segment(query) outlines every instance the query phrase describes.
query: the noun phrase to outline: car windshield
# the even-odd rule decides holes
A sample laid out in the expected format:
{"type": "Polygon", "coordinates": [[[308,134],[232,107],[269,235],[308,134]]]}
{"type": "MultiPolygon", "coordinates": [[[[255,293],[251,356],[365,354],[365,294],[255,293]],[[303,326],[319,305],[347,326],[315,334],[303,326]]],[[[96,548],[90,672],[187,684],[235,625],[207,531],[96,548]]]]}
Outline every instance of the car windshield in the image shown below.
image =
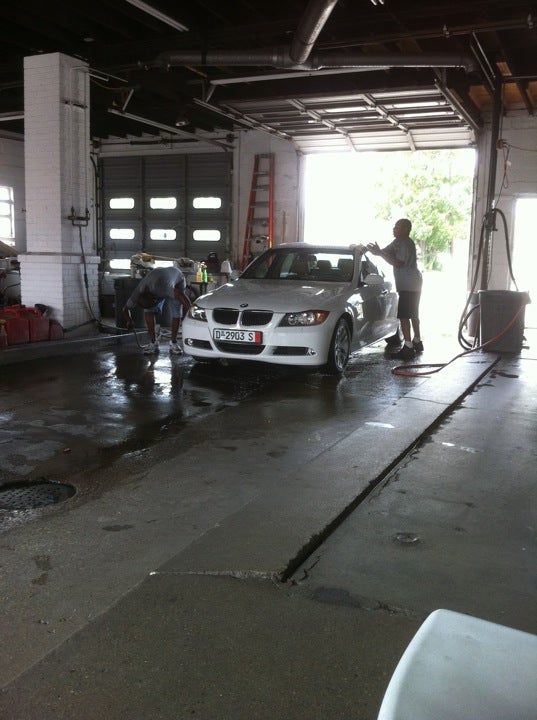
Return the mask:
{"type": "Polygon", "coordinates": [[[352,250],[340,251],[336,249],[300,248],[286,249],[274,248],[266,251],[252,262],[241,275],[242,278],[255,279],[287,280],[333,282],[350,282],[353,277],[355,262],[352,250]]]}

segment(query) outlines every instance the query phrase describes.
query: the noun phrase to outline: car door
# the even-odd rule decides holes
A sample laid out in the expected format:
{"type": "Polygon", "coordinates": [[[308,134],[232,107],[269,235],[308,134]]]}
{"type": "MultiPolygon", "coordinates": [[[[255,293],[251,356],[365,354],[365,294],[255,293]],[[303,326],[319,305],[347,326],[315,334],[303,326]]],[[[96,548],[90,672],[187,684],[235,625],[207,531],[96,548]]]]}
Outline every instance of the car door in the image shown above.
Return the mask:
{"type": "Polygon", "coordinates": [[[370,344],[384,337],[395,329],[396,323],[395,313],[397,297],[391,288],[391,284],[386,281],[368,257],[364,255],[361,259],[359,277],[359,289],[363,299],[362,305],[364,322],[360,335],[360,345],[370,344]]]}

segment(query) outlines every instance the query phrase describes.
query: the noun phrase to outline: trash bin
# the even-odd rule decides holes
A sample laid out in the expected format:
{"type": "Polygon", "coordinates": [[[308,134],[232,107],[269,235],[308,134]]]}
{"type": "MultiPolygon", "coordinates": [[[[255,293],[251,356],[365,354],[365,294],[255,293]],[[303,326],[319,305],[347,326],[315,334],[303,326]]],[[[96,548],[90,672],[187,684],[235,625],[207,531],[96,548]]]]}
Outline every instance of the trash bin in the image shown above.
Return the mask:
{"type": "MultiPolygon", "coordinates": [[[[128,299],[140,281],[140,278],[125,277],[114,279],[115,301],[116,325],[121,328],[126,328],[126,320],[123,313],[123,308],[128,299]]],[[[145,327],[145,322],[143,309],[136,305],[131,311],[131,315],[135,327],[145,327]]]]}
{"type": "Polygon", "coordinates": [[[525,322],[525,306],[529,301],[529,296],[527,292],[504,291],[493,291],[483,290],[479,292],[480,314],[480,345],[494,340],[483,349],[493,352],[507,352],[516,353],[521,351],[522,347],[525,322]],[[509,330],[495,340],[505,329],[516,316],[516,320],[509,330]],[[517,315],[521,308],[521,312],[517,315]]]}

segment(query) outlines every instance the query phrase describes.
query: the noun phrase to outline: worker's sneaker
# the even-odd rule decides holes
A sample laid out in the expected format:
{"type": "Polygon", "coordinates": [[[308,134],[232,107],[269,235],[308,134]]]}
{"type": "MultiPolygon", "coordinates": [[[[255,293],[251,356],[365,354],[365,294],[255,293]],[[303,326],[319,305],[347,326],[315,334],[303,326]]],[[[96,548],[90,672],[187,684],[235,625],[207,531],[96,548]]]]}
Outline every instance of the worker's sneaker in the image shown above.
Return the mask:
{"type": "Polygon", "coordinates": [[[157,342],[153,343],[150,342],[149,344],[145,345],[142,349],[144,354],[155,354],[159,352],[159,346],[157,342]]]}
{"type": "Polygon", "coordinates": [[[402,340],[399,335],[398,331],[393,335],[386,338],[385,339],[386,345],[389,347],[398,347],[402,344],[402,340]]]}
{"type": "Polygon", "coordinates": [[[417,341],[413,340],[413,347],[415,354],[418,354],[423,352],[424,351],[424,347],[422,341],[420,340],[417,341]]]}
{"type": "Polygon", "coordinates": [[[414,359],[415,355],[414,347],[408,347],[407,345],[403,345],[401,349],[397,352],[393,353],[390,357],[396,359],[409,360],[414,359]]]}
{"type": "Polygon", "coordinates": [[[179,355],[183,354],[183,350],[182,349],[178,344],[179,343],[175,342],[171,341],[169,345],[170,354],[179,355]]]}

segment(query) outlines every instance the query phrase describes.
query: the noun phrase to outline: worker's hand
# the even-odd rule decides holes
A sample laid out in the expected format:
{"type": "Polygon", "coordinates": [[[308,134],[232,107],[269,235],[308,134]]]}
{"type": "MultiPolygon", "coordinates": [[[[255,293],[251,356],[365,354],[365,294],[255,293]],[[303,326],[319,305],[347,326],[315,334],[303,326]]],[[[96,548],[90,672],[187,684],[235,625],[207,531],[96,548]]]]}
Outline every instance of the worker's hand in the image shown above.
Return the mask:
{"type": "Polygon", "coordinates": [[[124,308],[123,312],[127,329],[131,331],[134,327],[134,325],[130,311],[128,309],[124,308]]]}
{"type": "Polygon", "coordinates": [[[375,255],[379,255],[381,252],[380,248],[376,242],[374,243],[369,243],[366,247],[366,249],[370,252],[375,255]]]}
{"type": "Polygon", "coordinates": [[[176,288],[174,290],[174,296],[176,300],[180,301],[184,308],[187,313],[192,304],[190,300],[186,294],[176,288]]]}

